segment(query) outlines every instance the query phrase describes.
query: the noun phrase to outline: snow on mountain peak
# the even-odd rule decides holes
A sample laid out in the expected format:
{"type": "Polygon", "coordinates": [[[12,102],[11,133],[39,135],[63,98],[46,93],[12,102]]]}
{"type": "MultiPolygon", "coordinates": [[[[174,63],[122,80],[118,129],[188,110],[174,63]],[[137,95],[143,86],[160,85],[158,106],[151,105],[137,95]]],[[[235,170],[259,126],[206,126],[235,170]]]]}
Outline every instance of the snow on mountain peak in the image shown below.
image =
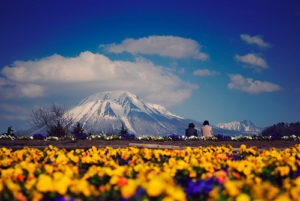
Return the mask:
{"type": "Polygon", "coordinates": [[[183,117],[173,114],[170,112],[164,107],[160,105],[156,104],[146,103],[147,106],[152,109],[155,110],[160,113],[163,114],[174,117],[181,119],[185,119],[183,117]]]}
{"type": "Polygon", "coordinates": [[[245,120],[241,121],[236,121],[225,123],[220,123],[216,125],[216,127],[224,129],[232,130],[236,131],[245,132],[259,133],[261,130],[261,129],[257,127],[254,123],[248,120],[245,120]]]}
{"type": "Polygon", "coordinates": [[[119,129],[123,123],[130,133],[154,134],[155,135],[168,132],[169,127],[173,125],[171,121],[181,120],[184,118],[170,113],[165,107],[155,104],[145,103],[139,98],[136,95],[126,91],[107,91],[94,94],[86,98],[77,106],[72,109],[68,112],[73,118],[74,122],[81,122],[85,128],[90,128],[94,131],[113,132],[118,129],[119,129]]]}
{"type": "Polygon", "coordinates": [[[96,93],[90,96],[83,100],[80,104],[83,104],[89,102],[103,100],[111,100],[121,102],[125,100],[123,99],[129,98],[127,99],[135,100],[139,99],[136,95],[131,93],[127,91],[123,91],[119,90],[117,91],[108,91],[96,93]]]}

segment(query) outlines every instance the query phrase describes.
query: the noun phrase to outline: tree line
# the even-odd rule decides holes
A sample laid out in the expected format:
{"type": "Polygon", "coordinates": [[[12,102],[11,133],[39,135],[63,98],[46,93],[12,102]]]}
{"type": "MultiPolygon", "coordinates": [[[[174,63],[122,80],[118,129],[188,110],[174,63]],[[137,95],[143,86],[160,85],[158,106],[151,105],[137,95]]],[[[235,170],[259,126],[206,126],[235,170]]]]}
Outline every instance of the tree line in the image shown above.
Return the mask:
{"type": "MultiPolygon", "coordinates": [[[[47,108],[37,107],[32,110],[31,117],[31,131],[33,131],[33,134],[37,134],[41,132],[42,132],[48,136],[61,137],[67,136],[68,132],[74,135],[77,134],[85,134],[85,132],[82,125],[78,122],[73,128],[71,128],[74,122],[72,116],[66,112],[66,110],[64,107],[54,104],[49,108],[47,108]]],[[[13,129],[12,130],[12,126],[8,126],[7,132],[1,133],[3,134],[11,136],[16,136],[13,129]]]]}
{"type": "MultiPolygon", "coordinates": [[[[79,134],[85,134],[83,127],[79,122],[72,128],[70,127],[75,124],[71,114],[67,113],[64,107],[53,104],[50,108],[46,109],[41,107],[37,107],[32,110],[31,118],[31,122],[33,129],[38,130],[46,130],[48,136],[62,137],[67,136],[69,132],[74,135],[79,134]]],[[[264,136],[275,136],[273,135],[282,136],[289,136],[293,135],[300,136],[300,122],[292,123],[286,123],[280,122],[264,129],[261,134],[264,136]]],[[[7,128],[7,132],[2,134],[14,136],[13,130],[11,126],[7,128]]],[[[128,132],[123,123],[119,134],[127,134],[128,132]]],[[[91,131],[87,132],[91,134],[91,131]]]]}
{"type": "MultiPolygon", "coordinates": [[[[62,107],[55,104],[53,104],[49,109],[45,109],[41,107],[36,107],[38,108],[33,109],[31,118],[32,120],[32,124],[35,129],[47,129],[47,135],[49,136],[62,137],[67,136],[68,132],[74,135],[82,134],[86,134],[90,135],[91,133],[91,129],[87,132],[83,130],[83,125],[78,122],[76,124],[72,129],[71,126],[75,123],[73,119],[71,114],[67,113],[65,108],[62,107]]],[[[120,135],[129,133],[128,132],[123,123],[122,125],[120,133],[120,135]]]]}
{"type": "Polygon", "coordinates": [[[286,123],[280,122],[280,123],[272,125],[272,126],[266,128],[262,131],[262,135],[265,136],[279,135],[282,136],[289,136],[293,135],[300,136],[300,122],[292,123],[286,123]]]}

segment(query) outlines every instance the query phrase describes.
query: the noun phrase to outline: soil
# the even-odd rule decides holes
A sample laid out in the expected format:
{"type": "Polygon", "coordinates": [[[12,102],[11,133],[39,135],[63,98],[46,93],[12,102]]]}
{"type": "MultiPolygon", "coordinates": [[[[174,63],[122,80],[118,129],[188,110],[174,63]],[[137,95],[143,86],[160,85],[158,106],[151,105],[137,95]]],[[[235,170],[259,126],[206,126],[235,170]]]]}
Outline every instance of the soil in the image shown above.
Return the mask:
{"type": "Polygon", "coordinates": [[[172,146],[177,146],[173,149],[180,148],[184,148],[188,146],[193,147],[197,147],[202,146],[204,147],[209,146],[213,146],[230,145],[234,148],[239,148],[241,144],[245,144],[248,147],[255,146],[259,149],[268,149],[272,147],[279,148],[281,149],[291,147],[297,144],[300,144],[300,141],[284,140],[274,140],[270,141],[264,140],[258,141],[260,140],[235,141],[212,141],[194,140],[184,141],[154,141],[132,140],[113,140],[109,141],[105,140],[79,140],[75,141],[69,140],[49,141],[39,140],[0,140],[0,147],[5,147],[15,149],[20,149],[26,146],[29,147],[33,147],[42,149],[50,145],[61,148],[71,149],[82,148],[87,149],[93,146],[98,147],[111,147],[115,148],[131,146],[135,146],[142,147],[147,145],[151,146],[155,145],[160,148],[172,148],[172,146]]]}

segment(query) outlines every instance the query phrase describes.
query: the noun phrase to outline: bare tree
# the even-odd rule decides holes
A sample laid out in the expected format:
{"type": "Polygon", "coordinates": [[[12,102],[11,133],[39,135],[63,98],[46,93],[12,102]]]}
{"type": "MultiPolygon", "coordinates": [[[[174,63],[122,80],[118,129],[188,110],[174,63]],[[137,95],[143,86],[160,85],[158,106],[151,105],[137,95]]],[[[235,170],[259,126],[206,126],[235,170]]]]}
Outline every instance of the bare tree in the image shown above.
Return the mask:
{"type": "Polygon", "coordinates": [[[31,124],[36,128],[39,129],[46,128],[48,132],[49,135],[53,135],[50,132],[56,129],[53,129],[58,126],[62,126],[62,127],[67,135],[71,126],[73,122],[73,120],[70,114],[66,113],[66,110],[62,107],[55,104],[54,104],[49,108],[51,109],[46,109],[41,107],[37,107],[32,110],[31,120],[31,124]]]}

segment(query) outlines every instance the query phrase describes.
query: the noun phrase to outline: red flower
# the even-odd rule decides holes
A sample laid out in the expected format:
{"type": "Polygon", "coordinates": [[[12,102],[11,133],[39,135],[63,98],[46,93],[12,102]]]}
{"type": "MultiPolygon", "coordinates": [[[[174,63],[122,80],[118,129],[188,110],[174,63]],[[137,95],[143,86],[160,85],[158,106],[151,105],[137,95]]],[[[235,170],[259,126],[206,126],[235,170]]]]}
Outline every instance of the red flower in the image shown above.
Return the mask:
{"type": "Polygon", "coordinates": [[[121,177],[118,182],[117,185],[120,187],[128,184],[128,180],[126,178],[122,177],[121,177]]]}
{"type": "Polygon", "coordinates": [[[23,174],[18,174],[17,176],[17,180],[21,182],[25,181],[24,180],[23,174]]]}

